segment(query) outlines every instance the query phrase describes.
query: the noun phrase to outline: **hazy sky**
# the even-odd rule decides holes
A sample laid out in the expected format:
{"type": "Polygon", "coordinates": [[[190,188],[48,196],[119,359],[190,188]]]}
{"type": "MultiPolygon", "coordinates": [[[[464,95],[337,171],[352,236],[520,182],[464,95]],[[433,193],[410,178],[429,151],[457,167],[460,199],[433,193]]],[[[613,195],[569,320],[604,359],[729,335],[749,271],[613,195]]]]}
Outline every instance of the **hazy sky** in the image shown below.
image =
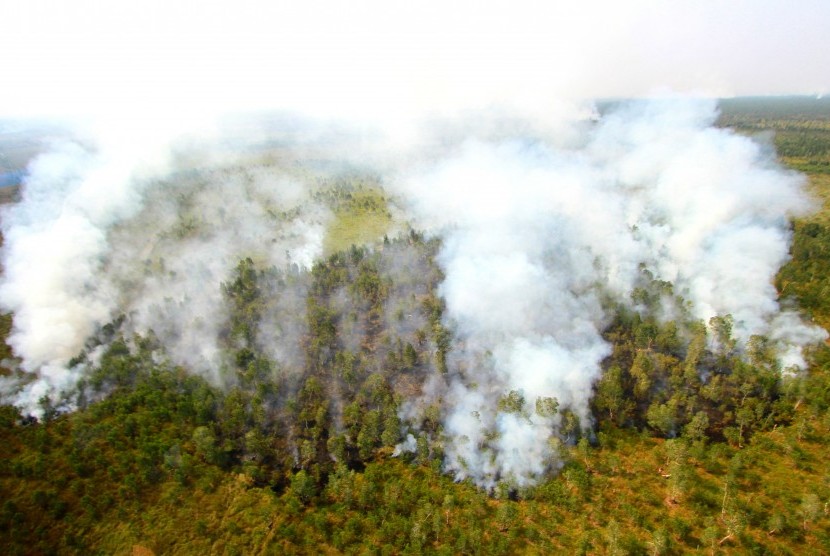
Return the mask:
{"type": "Polygon", "coordinates": [[[469,2],[327,1],[173,0],[101,1],[9,0],[0,4],[0,66],[4,76],[0,88],[0,115],[112,114],[197,116],[205,112],[268,107],[296,109],[316,114],[381,119],[503,104],[533,113],[546,108],[552,99],[651,94],[666,90],[724,96],[752,94],[825,93],[830,89],[830,3],[826,0],[705,0],[660,2],[655,0],[556,2],[469,2]]]}

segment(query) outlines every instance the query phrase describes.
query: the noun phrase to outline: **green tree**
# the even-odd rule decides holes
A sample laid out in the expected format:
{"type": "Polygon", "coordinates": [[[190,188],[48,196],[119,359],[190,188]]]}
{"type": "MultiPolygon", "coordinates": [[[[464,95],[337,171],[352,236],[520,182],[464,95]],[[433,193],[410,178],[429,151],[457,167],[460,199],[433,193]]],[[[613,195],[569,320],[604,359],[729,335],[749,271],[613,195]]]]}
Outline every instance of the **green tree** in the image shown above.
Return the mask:
{"type": "Polygon", "coordinates": [[[535,406],[536,414],[544,418],[553,418],[558,412],[559,404],[557,399],[553,397],[537,397],[535,406]]]}
{"type": "Polygon", "coordinates": [[[308,504],[316,494],[316,485],[312,477],[304,470],[300,470],[291,477],[291,490],[303,503],[308,504]]]}
{"type": "Polygon", "coordinates": [[[607,412],[609,421],[620,424],[625,420],[627,412],[626,397],[622,382],[622,371],[619,366],[613,365],[604,373],[596,386],[596,391],[594,403],[598,410],[602,412],[607,412]]]}
{"type": "Polygon", "coordinates": [[[636,398],[640,400],[645,400],[649,394],[652,384],[652,380],[653,364],[646,350],[639,350],[636,355],[630,369],[629,373],[634,380],[634,386],[633,391],[636,398]]]}
{"type": "Polygon", "coordinates": [[[217,463],[218,457],[218,451],[216,442],[216,438],[212,430],[206,426],[199,426],[194,429],[192,436],[192,440],[196,450],[196,454],[202,458],[206,463],[217,463]]]}
{"type": "Polygon", "coordinates": [[[698,411],[686,425],[683,430],[683,436],[691,441],[702,441],[706,439],[706,434],[709,424],[709,419],[707,414],[702,411],[698,411]]]}
{"type": "Polygon", "coordinates": [[[677,412],[677,405],[674,399],[667,403],[654,402],[649,408],[647,412],[647,419],[649,426],[661,433],[664,436],[672,436],[675,432],[677,412]]]}

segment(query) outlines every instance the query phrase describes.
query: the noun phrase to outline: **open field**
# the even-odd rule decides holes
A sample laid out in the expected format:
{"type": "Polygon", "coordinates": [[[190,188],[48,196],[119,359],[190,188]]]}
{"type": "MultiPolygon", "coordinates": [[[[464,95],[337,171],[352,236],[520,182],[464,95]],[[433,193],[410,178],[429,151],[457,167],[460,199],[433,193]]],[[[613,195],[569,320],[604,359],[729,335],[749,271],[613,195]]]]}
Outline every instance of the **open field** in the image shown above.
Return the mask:
{"type": "Polygon", "coordinates": [[[381,189],[360,187],[349,192],[347,197],[335,203],[333,220],[327,225],[327,234],[324,241],[324,254],[328,255],[349,249],[353,245],[373,245],[381,241],[385,235],[391,231],[393,221],[387,201],[381,189]]]}

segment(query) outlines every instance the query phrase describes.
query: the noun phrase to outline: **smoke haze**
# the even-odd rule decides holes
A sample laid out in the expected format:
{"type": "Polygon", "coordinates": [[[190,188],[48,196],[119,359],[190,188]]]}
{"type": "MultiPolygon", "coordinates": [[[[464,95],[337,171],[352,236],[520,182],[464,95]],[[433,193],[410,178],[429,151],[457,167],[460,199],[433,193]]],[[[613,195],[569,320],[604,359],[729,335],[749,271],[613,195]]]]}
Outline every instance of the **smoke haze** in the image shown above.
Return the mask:
{"type": "MultiPolygon", "coordinates": [[[[559,417],[540,415],[534,409],[537,399],[554,398],[577,416],[584,427],[591,423],[588,405],[593,382],[600,376],[602,359],[611,352],[601,334],[611,315],[604,313],[602,299],[609,295],[622,304],[632,304],[631,295],[645,267],[656,279],[674,283],[674,292],[690,302],[695,317],[705,322],[717,315],[733,315],[735,336],[744,342],[757,333],[775,339],[784,365],[805,366],[800,347],[827,337],[825,331],[792,320],[793,313],[781,312],[772,282],[777,269],[787,260],[790,235],[787,218],[810,210],[801,177],[776,166],[763,148],[746,138],[712,127],[716,114],[714,102],[671,100],[630,104],[605,117],[586,133],[579,147],[563,148],[521,138],[495,143],[468,142],[453,156],[403,186],[416,215],[445,239],[438,259],[447,276],[439,290],[447,303],[447,323],[457,334],[459,345],[445,390],[431,395],[448,400],[446,467],[459,478],[472,477],[477,483],[492,486],[498,478],[510,478],[520,486],[532,483],[547,465],[556,465],[554,436],[560,427],[559,417]],[[519,414],[499,411],[500,400],[513,390],[525,398],[519,414]]],[[[667,304],[663,315],[670,319],[676,308],[667,304]]]]}
{"type": "MultiPolygon", "coordinates": [[[[441,405],[447,472],[489,487],[502,478],[524,486],[559,464],[557,441],[573,426],[563,411],[590,427],[589,399],[610,347],[603,338],[609,301],[641,311],[631,296],[645,272],[670,283],[697,320],[730,314],[741,346],[756,334],[771,338],[783,368],[804,368],[803,348],[827,335],[780,306],[771,280],[789,255],[789,219],[810,211],[802,177],[779,167],[770,149],[714,125],[717,106],[699,95],[824,93],[830,83],[826,3],[810,1],[795,10],[786,2],[592,2],[541,7],[527,1],[471,11],[466,5],[442,6],[440,15],[395,2],[335,6],[321,3],[143,3],[118,6],[89,0],[66,7],[18,2],[0,8],[6,27],[0,41],[0,63],[16,83],[0,90],[0,115],[66,119],[76,138],[48,144],[26,170],[21,202],[2,210],[3,262],[0,307],[15,314],[9,342],[21,360],[18,377],[3,382],[4,395],[26,410],[38,412],[38,399],[66,395],[95,363],[94,338],[107,323],[123,316],[123,334],[156,335],[165,357],[220,386],[231,385],[221,341],[229,319],[221,290],[244,257],[264,268],[295,269],[295,277],[276,286],[252,341],[286,372],[301,368],[309,269],[320,257],[337,215],[319,196],[322,182],[356,170],[377,176],[394,220],[390,234],[413,227],[439,239],[440,295],[446,305],[442,324],[454,335],[445,375],[433,367],[400,414],[413,435],[425,406],[441,405]],[[600,113],[591,99],[611,96],[650,97],[600,113]],[[257,113],[243,124],[226,116],[257,113]],[[654,93],[671,88],[684,96],[654,93]]],[[[380,263],[394,285],[379,319],[406,339],[428,325],[415,303],[432,271],[416,251],[389,249],[380,263]]],[[[367,333],[367,322],[343,320],[338,330],[343,345],[356,352],[367,333]]],[[[354,298],[345,287],[333,300],[339,315],[352,313],[354,298]]],[[[672,320],[680,309],[667,298],[660,307],[661,319],[672,320]]],[[[413,436],[400,450],[415,448],[413,436]]]]}
{"type": "MultiPolygon", "coordinates": [[[[788,256],[790,218],[810,211],[801,176],[779,167],[766,147],[714,125],[715,102],[679,98],[626,103],[598,118],[562,120],[553,132],[535,133],[513,122],[498,133],[487,127],[424,136],[407,151],[383,156],[383,146],[364,136],[349,152],[350,134],[293,134],[285,147],[286,136],[259,134],[247,145],[231,133],[200,142],[150,142],[155,148],[118,148],[120,143],[60,143],[30,164],[21,202],[3,211],[5,275],[0,293],[3,308],[16,314],[9,341],[31,381],[6,391],[27,411],[37,411],[39,398],[67,393],[93,362],[69,365],[103,325],[124,314],[124,333],[153,334],[164,348],[160,355],[222,386],[232,384],[221,343],[229,318],[220,285],[231,281],[239,259],[250,257],[263,267],[308,269],[321,255],[333,208],[319,200],[320,182],[352,169],[358,158],[374,162],[400,221],[442,239],[436,260],[444,274],[437,291],[445,302],[444,325],[454,334],[446,374],[432,373],[402,409],[403,422],[416,423],[424,408],[438,402],[443,415],[446,470],[490,488],[501,478],[526,486],[557,464],[558,439],[568,436],[563,409],[588,428],[592,387],[611,348],[601,335],[613,315],[607,314],[608,300],[639,310],[631,296],[644,271],[673,284],[675,294],[690,302],[693,317],[706,322],[713,316],[732,315],[734,335],[743,346],[756,333],[772,339],[784,367],[804,368],[803,347],[827,335],[779,306],[772,279],[788,256]],[[559,411],[544,408],[545,399],[555,400],[559,411]]],[[[254,340],[286,374],[301,370],[308,280],[300,278],[275,287],[254,340]]],[[[426,286],[411,277],[428,274],[417,252],[390,249],[381,263],[397,288],[386,301],[384,325],[406,339],[426,325],[414,301],[426,286]]],[[[338,333],[345,348],[359,352],[369,323],[341,318],[338,333]]],[[[350,314],[357,301],[346,288],[332,302],[339,315],[350,314]]],[[[678,307],[667,298],[661,311],[664,319],[675,318],[678,307]]]]}
{"type": "MultiPolygon", "coordinates": [[[[171,150],[160,160],[135,144],[114,152],[111,144],[84,147],[81,143],[63,142],[31,162],[20,203],[6,208],[3,214],[5,280],[0,289],[3,307],[17,315],[8,342],[22,358],[22,369],[46,378],[28,385],[17,399],[23,406],[33,410],[42,395],[57,395],[79,377],[77,371],[66,367],[98,329],[122,314],[128,316],[127,328],[142,335],[152,331],[162,339],[172,360],[221,384],[218,333],[226,321],[220,285],[229,278],[240,258],[254,256],[264,265],[309,267],[322,253],[323,232],[330,211],[309,199],[310,187],[290,172],[273,164],[228,164],[227,158],[216,162],[207,150],[190,147],[189,156],[200,161],[199,170],[174,161],[175,144],[160,140],[152,145],[171,150]]],[[[298,337],[292,336],[282,351],[299,342],[298,337]]]]}
{"type": "Polygon", "coordinates": [[[157,0],[110,2],[80,0],[69,5],[35,0],[3,3],[0,20],[8,22],[0,39],[0,63],[13,85],[0,90],[0,114],[19,116],[102,116],[112,124],[126,120],[162,123],[184,117],[197,121],[218,112],[277,108],[348,120],[361,125],[382,123],[405,131],[412,119],[506,105],[534,120],[550,120],[559,103],[576,99],[642,96],[666,89],[720,96],[762,94],[822,94],[830,87],[830,45],[824,24],[830,17],[826,1],[804,0],[795,8],[783,0],[737,0],[727,4],[713,0],[663,2],[636,0],[623,3],[601,0],[574,3],[525,1],[495,2],[472,9],[468,4],[366,0],[342,6],[319,0],[304,2],[219,1],[170,3],[157,0]]]}

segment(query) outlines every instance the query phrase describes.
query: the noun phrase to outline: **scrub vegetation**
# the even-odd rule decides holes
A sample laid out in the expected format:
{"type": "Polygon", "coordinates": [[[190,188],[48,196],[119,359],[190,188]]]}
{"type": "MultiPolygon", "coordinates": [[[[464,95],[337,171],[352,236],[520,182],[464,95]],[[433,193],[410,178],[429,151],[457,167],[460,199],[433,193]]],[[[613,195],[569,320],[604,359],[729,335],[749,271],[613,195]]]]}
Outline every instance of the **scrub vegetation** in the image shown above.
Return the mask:
{"type": "MultiPolygon", "coordinates": [[[[6,554],[617,554],[817,554],[830,552],[830,347],[818,344],[807,353],[808,369],[798,372],[780,368],[769,337],[753,336],[742,350],[737,346],[730,314],[697,321],[671,283],[657,280],[644,268],[629,305],[604,300],[606,314],[614,315],[601,334],[612,348],[593,387],[590,424],[552,398],[525,399],[522,391],[512,391],[499,400],[499,411],[524,421],[536,414],[560,423],[550,441],[555,456],[543,481],[528,485],[502,480],[489,489],[445,474],[440,405],[421,408],[416,425],[402,423],[407,401],[419,396],[432,375],[445,375],[455,340],[442,317],[440,240],[409,230],[393,234],[390,204],[378,186],[365,176],[321,186],[318,201],[333,209],[325,241],[326,256],[308,269],[267,267],[248,258],[239,261],[232,279],[222,284],[222,300],[231,315],[220,334],[229,386],[223,389],[156,356],[160,340],[152,335],[124,337],[120,318],[101,329],[75,361],[95,368],[70,393],[76,411],[65,413],[44,397],[41,420],[22,415],[14,406],[0,407],[0,542],[6,554]],[[298,367],[289,367],[258,334],[278,304],[293,304],[299,339],[298,367]],[[676,309],[670,321],[661,313],[667,302],[676,309]],[[402,269],[399,260],[419,262],[402,269]]],[[[830,116],[751,101],[744,104],[725,103],[721,123],[749,133],[770,132],[784,163],[807,174],[818,198],[828,195],[830,116]]],[[[830,207],[792,222],[791,260],[780,270],[775,283],[782,300],[827,329],[830,320],[830,207]]],[[[0,320],[0,331],[7,335],[11,317],[0,320]]]]}

